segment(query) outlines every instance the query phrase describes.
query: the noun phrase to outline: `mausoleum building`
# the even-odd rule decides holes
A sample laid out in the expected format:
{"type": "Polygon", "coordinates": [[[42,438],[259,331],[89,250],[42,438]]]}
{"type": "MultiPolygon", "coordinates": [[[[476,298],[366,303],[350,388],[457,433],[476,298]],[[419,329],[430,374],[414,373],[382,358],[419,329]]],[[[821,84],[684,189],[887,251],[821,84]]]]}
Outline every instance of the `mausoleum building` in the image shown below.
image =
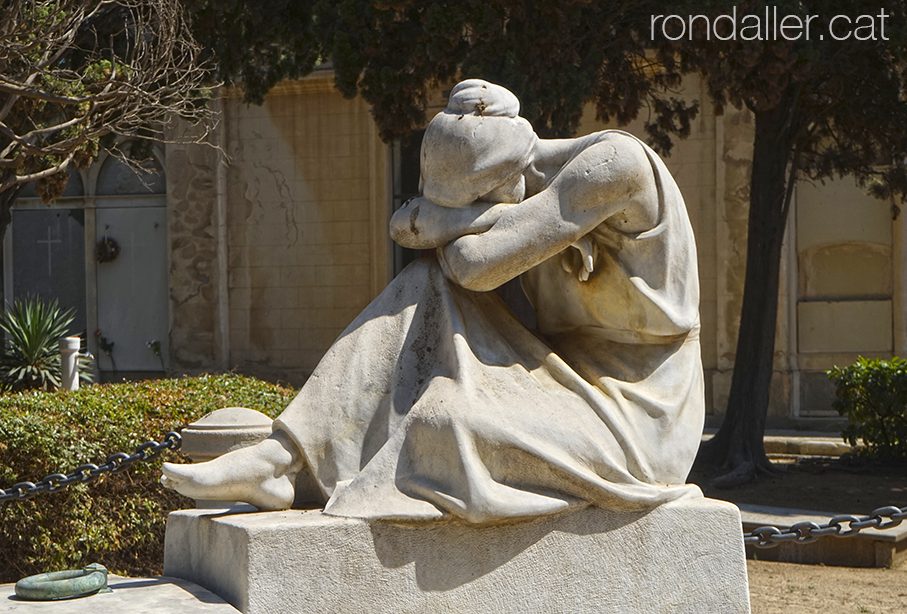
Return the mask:
{"type": "MultiPolygon", "coordinates": [[[[339,334],[416,254],[392,244],[386,228],[393,211],[418,191],[419,132],[407,142],[383,144],[363,99],[345,100],[335,88],[330,70],[319,70],[306,79],[278,84],[260,107],[245,105],[238,90],[225,89],[217,103],[224,113],[210,140],[214,146],[167,144],[153,150],[148,174],[140,179],[115,158],[102,156],[88,171],[74,172],[64,196],[47,206],[29,191],[19,196],[3,248],[3,292],[6,302],[30,292],[54,297],[77,310],[76,329],[85,336],[104,379],[230,369],[300,385],[339,334]]],[[[857,356],[887,357],[907,351],[907,226],[901,203],[873,199],[846,177],[823,184],[799,183],[794,194],[783,256],[770,419],[776,426],[836,415],[830,407],[834,392],[823,371],[854,362],[857,356]]],[[[743,290],[753,120],[748,112],[729,109],[717,116],[709,107],[705,90],[690,79],[685,95],[705,102],[688,139],[677,141],[666,163],[682,191],[697,240],[701,293],[702,350],[708,414],[723,413],[730,384],[743,290]]],[[[613,127],[596,122],[591,108],[577,135],[613,127]]],[[[502,291],[518,313],[527,311],[514,285],[502,291]]],[[[446,105],[443,90],[432,99],[429,118],[446,105]]],[[[624,128],[644,139],[641,122],[624,128]]]]}

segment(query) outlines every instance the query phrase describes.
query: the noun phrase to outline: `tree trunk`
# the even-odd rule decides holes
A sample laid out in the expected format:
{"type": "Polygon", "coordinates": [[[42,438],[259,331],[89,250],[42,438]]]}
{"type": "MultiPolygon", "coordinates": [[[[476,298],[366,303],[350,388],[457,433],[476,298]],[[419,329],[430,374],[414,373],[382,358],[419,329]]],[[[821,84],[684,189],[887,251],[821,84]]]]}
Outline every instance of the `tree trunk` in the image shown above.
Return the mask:
{"type": "Polygon", "coordinates": [[[796,97],[792,92],[773,110],[755,112],[755,129],[754,152],[751,179],[746,269],[742,310],[732,382],[725,419],[714,438],[701,446],[698,461],[719,468],[721,475],[711,481],[715,487],[733,487],[755,480],[758,472],[775,473],[765,453],[763,440],[773,366],[774,345],[778,303],[781,254],[789,197],[787,185],[796,178],[796,168],[788,169],[794,134],[796,97]]]}

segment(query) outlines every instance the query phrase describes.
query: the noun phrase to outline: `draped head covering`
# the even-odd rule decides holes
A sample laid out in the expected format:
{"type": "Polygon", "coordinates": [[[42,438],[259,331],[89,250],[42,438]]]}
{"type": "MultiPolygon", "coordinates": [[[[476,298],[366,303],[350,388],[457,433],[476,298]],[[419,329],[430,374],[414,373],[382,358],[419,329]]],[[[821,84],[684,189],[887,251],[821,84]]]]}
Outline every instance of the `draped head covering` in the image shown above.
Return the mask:
{"type": "Polygon", "coordinates": [[[464,207],[512,180],[522,173],[529,164],[537,138],[529,122],[518,116],[520,104],[515,95],[505,88],[479,79],[471,79],[459,83],[451,91],[447,108],[433,118],[426,130],[422,143],[420,166],[423,196],[435,203],[449,207],[464,207]]]}

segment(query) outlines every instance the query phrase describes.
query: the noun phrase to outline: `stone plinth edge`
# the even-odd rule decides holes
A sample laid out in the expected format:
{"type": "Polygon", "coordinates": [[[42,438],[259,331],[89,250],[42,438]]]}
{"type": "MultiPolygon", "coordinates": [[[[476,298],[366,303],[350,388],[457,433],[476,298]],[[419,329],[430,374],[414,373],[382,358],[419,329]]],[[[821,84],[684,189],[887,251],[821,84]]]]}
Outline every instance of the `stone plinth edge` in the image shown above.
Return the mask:
{"type": "Polygon", "coordinates": [[[209,510],[185,510],[172,513],[167,522],[164,573],[198,583],[248,614],[294,612],[343,614],[448,612],[500,614],[538,612],[621,612],[626,614],[727,612],[750,613],[740,514],[735,505],[708,499],[685,499],[645,512],[618,512],[589,507],[559,516],[493,527],[479,527],[448,523],[413,526],[331,517],[316,511],[237,513],[209,510]]]}

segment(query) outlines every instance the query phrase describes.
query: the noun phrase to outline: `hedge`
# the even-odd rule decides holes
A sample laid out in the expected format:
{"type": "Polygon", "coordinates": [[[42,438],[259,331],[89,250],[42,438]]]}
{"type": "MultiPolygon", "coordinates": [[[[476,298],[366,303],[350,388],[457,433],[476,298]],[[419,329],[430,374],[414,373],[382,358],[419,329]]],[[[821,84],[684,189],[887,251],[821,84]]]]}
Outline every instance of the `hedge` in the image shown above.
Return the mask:
{"type": "Polygon", "coordinates": [[[907,360],[896,357],[890,360],[876,359],[867,359],[860,357],[855,364],[845,368],[836,367],[826,373],[835,382],[837,399],[832,406],[842,415],[847,416],[849,424],[842,431],[842,437],[852,445],[863,444],[855,448],[853,455],[869,460],[874,460],[890,463],[907,463],[907,360]]]}
{"type": "MultiPolygon", "coordinates": [[[[0,489],[22,481],[37,481],[52,473],[67,473],[83,463],[101,463],[114,452],[132,452],[136,446],[150,439],[160,440],[168,430],[177,430],[218,407],[239,406],[254,408],[274,418],[296,394],[292,389],[233,374],[89,386],[73,392],[25,392],[0,396],[0,489]]],[[[173,451],[151,462],[138,463],[129,470],[91,484],[78,484],[59,492],[42,494],[28,501],[0,503],[0,582],[12,582],[31,574],[77,568],[98,561],[114,573],[135,577],[161,575],[163,560],[163,540],[166,517],[170,511],[193,506],[193,502],[159,485],[161,461],[179,458],[173,451]]]]}

